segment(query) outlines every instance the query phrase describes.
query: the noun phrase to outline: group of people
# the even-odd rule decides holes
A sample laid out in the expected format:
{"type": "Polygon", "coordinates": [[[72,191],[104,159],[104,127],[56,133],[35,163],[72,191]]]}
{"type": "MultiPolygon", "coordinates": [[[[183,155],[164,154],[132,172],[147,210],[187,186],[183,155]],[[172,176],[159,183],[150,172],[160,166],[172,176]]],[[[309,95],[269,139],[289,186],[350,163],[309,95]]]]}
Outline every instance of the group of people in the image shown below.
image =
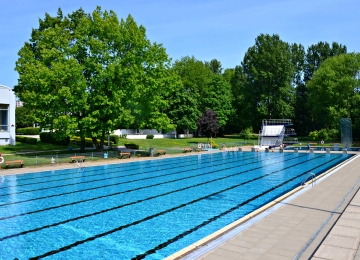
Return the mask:
{"type": "Polygon", "coordinates": [[[198,149],[203,149],[207,148],[210,149],[211,148],[211,144],[209,142],[207,145],[203,143],[198,142],[198,149]]]}

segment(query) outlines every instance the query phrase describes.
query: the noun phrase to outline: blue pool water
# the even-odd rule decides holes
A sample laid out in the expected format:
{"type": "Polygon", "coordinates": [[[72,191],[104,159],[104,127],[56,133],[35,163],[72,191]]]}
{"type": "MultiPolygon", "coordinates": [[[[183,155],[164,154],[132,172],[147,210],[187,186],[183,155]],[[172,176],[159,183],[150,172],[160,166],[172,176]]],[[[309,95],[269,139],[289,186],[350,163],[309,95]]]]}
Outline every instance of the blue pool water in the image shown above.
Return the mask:
{"type": "Polygon", "coordinates": [[[194,155],[190,156],[102,166],[42,172],[0,177],[0,259],[143,259],[162,259],[231,223],[294,188],[299,186],[309,172],[320,174],[352,155],[334,154],[252,153],[235,152],[194,155]]]}

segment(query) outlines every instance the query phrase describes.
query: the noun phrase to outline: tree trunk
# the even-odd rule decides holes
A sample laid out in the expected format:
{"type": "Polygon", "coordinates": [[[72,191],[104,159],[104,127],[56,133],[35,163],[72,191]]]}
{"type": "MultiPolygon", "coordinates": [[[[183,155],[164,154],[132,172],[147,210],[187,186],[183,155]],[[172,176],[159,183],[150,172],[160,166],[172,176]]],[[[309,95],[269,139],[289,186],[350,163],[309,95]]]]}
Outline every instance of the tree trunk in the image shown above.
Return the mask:
{"type": "Polygon", "coordinates": [[[85,137],[81,137],[80,142],[80,152],[83,153],[85,152],[85,137]]]}

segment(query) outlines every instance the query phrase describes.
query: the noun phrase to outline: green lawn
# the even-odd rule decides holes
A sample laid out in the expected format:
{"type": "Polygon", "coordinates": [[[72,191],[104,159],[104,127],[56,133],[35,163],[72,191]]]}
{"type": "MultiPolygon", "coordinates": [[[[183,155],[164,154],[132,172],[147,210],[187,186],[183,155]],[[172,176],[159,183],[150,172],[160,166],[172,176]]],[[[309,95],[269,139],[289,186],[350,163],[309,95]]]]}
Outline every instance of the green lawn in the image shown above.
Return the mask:
{"type": "MultiPolygon", "coordinates": [[[[40,142],[34,145],[19,142],[14,146],[0,146],[0,153],[3,154],[5,161],[16,160],[24,160],[25,167],[33,166],[50,165],[51,159],[52,158],[56,159],[56,163],[67,163],[70,161],[69,157],[80,154],[79,152],[79,147],[73,146],[73,149],[70,151],[67,146],[54,145],[40,142]]],[[[169,154],[182,153],[186,147],[197,148],[198,141],[199,142],[209,143],[209,139],[205,137],[201,138],[173,139],[120,139],[118,146],[122,146],[126,143],[134,143],[139,145],[140,152],[136,152],[136,155],[146,156],[151,148],[165,150],[169,154]]],[[[212,138],[218,145],[220,148],[224,142],[227,147],[244,145],[245,142],[251,145],[258,140],[245,140],[236,136],[230,136],[226,137],[212,138]]],[[[86,156],[86,160],[105,160],[102,152],[97,152],[93,149],[87,149],[85,154],[81,154],[86,156]]],[[[118,153],[113,151],[108,151],[108,158],[118,158],[118,153]]]]}

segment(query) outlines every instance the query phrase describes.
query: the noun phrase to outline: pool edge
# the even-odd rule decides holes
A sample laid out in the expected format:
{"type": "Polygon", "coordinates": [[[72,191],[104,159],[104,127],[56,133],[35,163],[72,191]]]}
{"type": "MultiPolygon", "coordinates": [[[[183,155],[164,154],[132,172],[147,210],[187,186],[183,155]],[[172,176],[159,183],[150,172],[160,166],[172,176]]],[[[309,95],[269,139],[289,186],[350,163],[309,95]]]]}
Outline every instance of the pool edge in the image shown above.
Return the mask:
{"type": "Polygon", "coordinates": [[[312,182],[317,180],[323,178],[330,173],[337,171],[338,169],[351,161],[356,159],[360,157],[359,153],[354,155],[344,161],[329,169],[312,180],[308,181],[302,186],[300,186],[279,197],[258,209],[230,224],[213,233],[173,254],[163,259],[166,260],[174,260],[181,259],[185,257],[195,251],[200,249],[208,244],[213,241],[225,235],[236,228],[264,212],[265,211],[271,208],[298,192],[309,186],[312,182]]]}

